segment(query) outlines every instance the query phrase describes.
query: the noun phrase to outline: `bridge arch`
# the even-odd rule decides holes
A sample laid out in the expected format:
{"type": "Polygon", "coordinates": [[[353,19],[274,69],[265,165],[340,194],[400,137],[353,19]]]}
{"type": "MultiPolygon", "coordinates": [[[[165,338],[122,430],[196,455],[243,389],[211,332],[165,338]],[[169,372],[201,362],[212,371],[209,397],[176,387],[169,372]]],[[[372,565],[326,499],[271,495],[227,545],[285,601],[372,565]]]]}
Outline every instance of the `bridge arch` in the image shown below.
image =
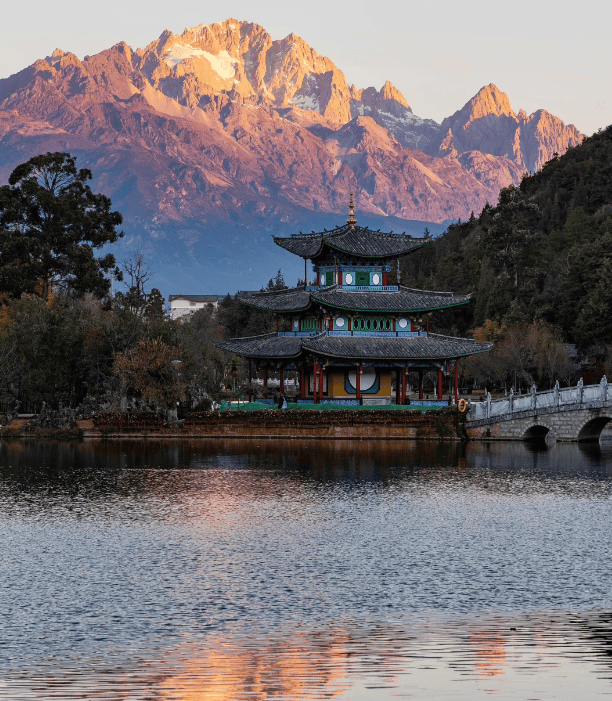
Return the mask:
{"type": "Polygon", "coordinates": [[[554,431],[547,425],[541,421],[537,423],[534,423],[523,432],[522,438],[524,441],[533,440],[544,440],[548,438],[556,438],[554,431]]]}
{"type": "Polygon", "coordinates": [[[603,414],[586,420],[579,427],[576,436],[576,440],[580,442],[585,441],[599,441],[602,432],[607,425],[612,421],[612,417],[603,414]]]}

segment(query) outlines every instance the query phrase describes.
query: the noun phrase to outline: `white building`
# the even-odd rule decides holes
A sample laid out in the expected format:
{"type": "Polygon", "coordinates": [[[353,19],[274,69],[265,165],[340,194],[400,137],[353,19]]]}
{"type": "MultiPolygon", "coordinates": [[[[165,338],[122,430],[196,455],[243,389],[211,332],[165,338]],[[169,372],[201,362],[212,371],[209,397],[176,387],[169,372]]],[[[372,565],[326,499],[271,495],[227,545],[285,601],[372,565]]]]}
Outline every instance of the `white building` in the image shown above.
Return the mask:
{"type": "Polygon", "coordinates": [[[183,316],[204,308],[210,305],[216,311],[219,303],[226,295],[185,295],[180,294],[176,295],[169,295],[170,311],[170,315],[173,320],[183,316]]]}

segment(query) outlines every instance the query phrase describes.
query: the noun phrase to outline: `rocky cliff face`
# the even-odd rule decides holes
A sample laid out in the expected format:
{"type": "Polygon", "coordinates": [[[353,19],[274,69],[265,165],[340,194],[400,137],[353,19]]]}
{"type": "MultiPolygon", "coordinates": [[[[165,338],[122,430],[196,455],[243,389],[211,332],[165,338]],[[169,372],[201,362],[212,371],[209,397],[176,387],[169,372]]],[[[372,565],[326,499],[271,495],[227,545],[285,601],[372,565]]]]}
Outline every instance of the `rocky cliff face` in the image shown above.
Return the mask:
{"type": "Polygon", "coordinates": [[[439,222],[468,215],[496,199],[500,188],[518,180],[524,169],[532,170],[580,140],[581,134],[546,112],[513,114],[506,95],[489,85],[457,113],[440,124],[415,116],[403,95],[387,81],[380,90],[348,86],[342,72],[294,34],[276,42],[257,24],[228,20],[224,23],[187,29],[180,37],[167,31],[145,48],[134,51],[124,43],[82,60],[60,50],[0,83],[0,179],[5,180],[13,166],[39,152],[70,149],[96,174],[95,186],[107,193],[126,218],[127,240],[185,262],[252,261],[252,252],[243,251],[245,240],[263,231],[291,233],[297,226],[327,226],[331,212],[344,214],[350,190],[356,193],[359,212],[375,225],[389,228],[386,218],[439,222]]]}
{"type": "Polygon", "coordinates": [[[583,137],[573,125],[565,126],[561,120],[544,110],[540,110],[529,116],[521,109],[517,114],[513,112],[507,95],[499,90],[495,85],[491,84],[482,88],[463,108],[444,120],[440,126],[439,139],[433,138],[428,145],[429,152],[456,157],[460,154],[476,151],[508,159],[516,164],[523,171],[533,172],[540,169],[544,163],[552,158],[554,153],[564,153],[568,148],[579,144],[583,137]]]}

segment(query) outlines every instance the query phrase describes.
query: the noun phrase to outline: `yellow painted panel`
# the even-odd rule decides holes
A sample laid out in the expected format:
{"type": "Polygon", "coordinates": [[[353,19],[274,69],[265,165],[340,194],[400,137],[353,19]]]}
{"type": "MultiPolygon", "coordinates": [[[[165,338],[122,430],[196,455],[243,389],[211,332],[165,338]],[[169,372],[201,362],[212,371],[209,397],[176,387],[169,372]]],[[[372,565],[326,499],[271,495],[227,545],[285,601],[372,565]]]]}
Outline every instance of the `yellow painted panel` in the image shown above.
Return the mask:
{"type": "Polygon", "coordinates": [[[380,373],[380,391],[376,394],[383,396],[391,396],[392,380],[392,371],[384,371],[380,373]]]}
{"type": "Polygon", "coordinates": [[[328,396],[335,397],[346,397],[351,396],[346,393],[344,386],[344,371],[335,371],[331,370],[329,373],[329,379],[330,395],[328,396]]]}
{"type": "MultiPolygon", "coordinates": [[[[330,397],[345,398],[354,398],[356,394],[350,394],[345,391],[345,371],[335,371],[331,370],[329,373],[329,379],[330,397]]],[[[380,388],[378,393],[374,394],[364,394],[365,397],[384,396],[390,396],[392,385],[392,371],[386,371],[384,370],[379,372],[380,382],[380,388]]]]}

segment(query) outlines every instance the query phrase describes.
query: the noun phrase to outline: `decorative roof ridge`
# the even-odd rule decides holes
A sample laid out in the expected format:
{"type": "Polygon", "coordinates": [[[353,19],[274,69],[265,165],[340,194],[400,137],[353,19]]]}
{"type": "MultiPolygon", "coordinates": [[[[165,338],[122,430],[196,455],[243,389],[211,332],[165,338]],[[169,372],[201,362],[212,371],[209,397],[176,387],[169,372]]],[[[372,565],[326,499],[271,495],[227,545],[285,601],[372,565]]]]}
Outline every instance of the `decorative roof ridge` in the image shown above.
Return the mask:
{"type": "Polygon", "coordinates": [[[403,290],[409,292],[432,296],[460,297],[465,297],[469,299],[473,293],[469,293],[465,295],[457,295],[453,292],[443,291],[435,291],[418,289],[414,288],[410,288],[402,285],[399,285],[400,290],[403,290]]]}
{"type": "Polygon", "coordinates": [[[224,342],[223,341],[220,343],[225,343],[233,341],[248,340],[262,339],[266,338],[277,337],[277,333],[272,332],[270,333],[264,334],[248,337],[239,337],[231,338],[224,342]]]}
{"type": "MultiPolygon", "coordinates": [[[[351,230],[348,224],[345,224],[329,231],[317,232],[312,231],[308,233],[299,232],[298,234],[291,234],[289,238],[305,239],[314,238],[325,238],[329,236],[337,237],[346,233],[351,230]]],[[[287,238],[285,237],[273,237],[276,238],[287,238]]]]}
{"type": "Polygon", "coordinates": [[[351,232],[366,232],[370,234],[374,234],[380,237],[385,237],[391,239],[404,238],[414,240],[421,240],[422,237],[415,237],[405,232],[400,233],[388,232],[382,232],[380,230],[373,230],[368,227],[358,226],[350,227],[347,223],[329,231],[317,232],[313,231],[308,233],[299,232],[298,234],[292,234],[288,237],[278,236],[273,236],[273,240],[286,240],[287,238],[294,239],[335,238],[351,232]]]}
{"type": "Polygon", "coordinates": [[[429,337],[433,337],[442,339],[455,340],[459,340],[478,345],[485,346],[492,348],[494,344],[493,342],[481,342],[474,339],[459,337],[451,336],[429,332],[429,337]]]}

